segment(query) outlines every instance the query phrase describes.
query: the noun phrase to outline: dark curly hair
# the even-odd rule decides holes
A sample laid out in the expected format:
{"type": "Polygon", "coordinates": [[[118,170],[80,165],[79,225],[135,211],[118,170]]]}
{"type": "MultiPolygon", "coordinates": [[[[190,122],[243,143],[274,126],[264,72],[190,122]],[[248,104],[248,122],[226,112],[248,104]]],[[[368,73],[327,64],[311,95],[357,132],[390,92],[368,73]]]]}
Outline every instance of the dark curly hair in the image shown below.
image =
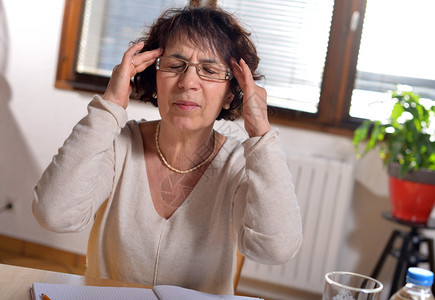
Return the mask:
{"type": "MultiPolygon", "coordinates": [[[[230,67],[232,59],[238,62],[242,57],[249,66],[255,80],[260,80],[265,76],[255,73],[259,63],[259,58],[257,54],[256,48],[250,38],[250,33],[243,29],[242,27],[233,15],[217,7],[186,7],[178,9],[170,9],[164,12],[151,27],[148,33],[144,36],[135,41],[135,43],[144,42],[144,46],[140,52],[148,51],[159,48],[164,49],[171,42],[182,37],[186,37],[196,46],[201,49],[210,49],[219,56],[230,67]]],[[[154,67],[149,67],[142,72],[135,75],[134,82],[134,93],[136,97],[145,102],[149,101],[157,107],[156,75],[156,71],[154,67]]],[[[243,94],[235,78],[232,78],[230,82],[230,89],[234,97],[229,109],[222,109],[217,119],[234,120],[241,115],[243,99],[243,94]]]]}

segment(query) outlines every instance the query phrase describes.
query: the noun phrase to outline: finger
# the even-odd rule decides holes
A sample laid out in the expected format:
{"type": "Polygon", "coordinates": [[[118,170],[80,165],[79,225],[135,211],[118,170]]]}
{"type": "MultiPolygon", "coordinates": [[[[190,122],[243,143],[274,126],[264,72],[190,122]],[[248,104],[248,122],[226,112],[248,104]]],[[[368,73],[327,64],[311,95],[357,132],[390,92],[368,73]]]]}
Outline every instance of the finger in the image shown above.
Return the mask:
{"type": "Polygon", "coordinates": [[[144,42],[140,42],[140,43],[135,44],[130,47],[124,54],[122,61],[122,62],[126,62],[130,63],[134,55],[143,48],[144,44],[144,42]]]}
{"type": "Polygon", "coordinates": [[[235,61],[232,62],[232,65],[233,73],[243,92],[245,92],[247,88],[249,88],[255,85],[251,71],[249,67],[243,59],[240,59],[239,64],[235,61]]]}
{"type": "Polygon", "coordinates": [[[144,43],[140,42],[131,46],[124,54],[121,63],[118,67],[120,69],[119,72],[121,73],[125,73],[125,76],[129,76],[129,78],[130,78],[136,74],[138,72],[134,69],[137,68],[134,66],[133,59],[134,55],[143,48],[144,43]]]}
{"type": "Polygon", "coordinates": [[[241,88],[244,86],[244,79],[243,70],[238,63],[234,60],[232,60],[232,68],[233,74],[236,79],[238,83],[241,88]]]}
{"type": "Polygon", "coordinates": [[[151,62],[147,65],[142,67],[142,68],[139,72],[144,70],[148,66],[154,62],[155,58],[161,55],[162,51],[160,48],[153,50],[140,53],[139,52],[143,47],[145,42],[141,42],[131,46],[124,54],[122,60],[121,65],[125,66],[129,65],[135,68],[141,67],[144,62],[147,63],[149,59],[151,62]]]}
{"type": "Polygon", "coordinates": [[[163,51],[161,48],[159,48],[154,50],[148,51],[134,55],[132,59],[132,64],[135,68],[137,72],[141,72],[155,62],[158,57],[162,55],[163,51]]]}
{"type": "Polygon", "coordinates": [[[251,86],[255,84],[254,81],[253,76],[249,67],[246,62],[242,59],[241,59],[239,63],[240,66],[243,71],[243,72],[245,83],[248,87],[248,85],[251,86]]]}

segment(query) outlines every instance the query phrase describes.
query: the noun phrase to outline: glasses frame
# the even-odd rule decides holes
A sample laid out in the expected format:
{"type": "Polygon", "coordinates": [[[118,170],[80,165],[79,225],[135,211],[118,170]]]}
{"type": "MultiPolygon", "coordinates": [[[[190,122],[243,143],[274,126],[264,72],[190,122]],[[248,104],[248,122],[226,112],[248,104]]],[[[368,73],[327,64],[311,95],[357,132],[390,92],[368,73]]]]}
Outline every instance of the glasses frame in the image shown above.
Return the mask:
{"type": "Polygon", "coordinates": [[[221,79],[219,79],[200,74],[200,70],[199,66],[206,63],[202,62],[198,63],[193,63],[182,59],[170,56],[162,56],[157,58],[156,63],[156,70],[159,70],[163,72],[165,72],[179,74],[185,73],[190,66],[196,67],[195,68],[196,72],[199,77],[202,78],[215,81],[222,81],[231,80],[232,78],[232,73],[230,68],[222,64],[214,63],[215,64],[227,69],[226,70],[225,78],[221,79]],[[178,60],[185,63],[185,67],[183,71],[179,71],[160,70],[160,60],[161,57],[166,58],[170,58],[178,60]]]}

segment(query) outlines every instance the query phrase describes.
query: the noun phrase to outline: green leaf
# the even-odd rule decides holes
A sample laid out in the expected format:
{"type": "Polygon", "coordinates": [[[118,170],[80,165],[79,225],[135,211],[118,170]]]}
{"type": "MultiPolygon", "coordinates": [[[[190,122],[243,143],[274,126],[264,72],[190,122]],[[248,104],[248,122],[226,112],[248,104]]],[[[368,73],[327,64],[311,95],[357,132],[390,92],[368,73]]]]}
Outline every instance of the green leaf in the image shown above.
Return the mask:
{"type": "Polygon", "coordinates": [[[371,125],[372,122],[369,120],[365,120],[354,132],[353,143],[357,158],[361,158],[361,154],[359,150],[359,144],[364,141],[365,141],[368,135],[369,129],[371,125]]]}
{"type": "Polygon", "coordinates": [[[394,105],[390,118],[393,124],[397,122],[397,120],[402,114],[405,110],[405,109],[400,102],[398,102],[394,105]]]}
{"type": "Polygon", "coordinates": [[[385,135],[385,129],[382,125],[380,121],[376,121],[372,124],[374,125],[372,131],[372,132],[368,141],[365,148],[364,153],[366,153],[370,150],[374,148],[377,144],[383,140],[385,135]]]}
{"type": "Polygon", "coordinates": [[[401,167],[400,174],[399,172],[399,177],[403,177],[405,173],[406,174],[409,171],[410,167],[409,165],[405,164],[404,163],[401,167]]]}

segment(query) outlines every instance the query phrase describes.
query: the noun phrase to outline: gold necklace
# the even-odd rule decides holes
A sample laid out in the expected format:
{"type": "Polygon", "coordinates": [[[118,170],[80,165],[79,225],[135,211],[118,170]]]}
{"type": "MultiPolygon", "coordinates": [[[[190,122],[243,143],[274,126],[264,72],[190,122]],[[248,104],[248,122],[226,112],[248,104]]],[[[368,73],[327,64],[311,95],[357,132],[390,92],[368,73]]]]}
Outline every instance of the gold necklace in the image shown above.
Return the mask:
{"type": "Polygon", "coordinates": [[[165,158],[160,148],[159,143],[160,122],[159,122],[156,128],[155,137],[155,142],[158,153],[165,166],[169,168],[169,169],[173,171],[181,174],[185,174],[193,171],[199,168],[209,161],[213,156],[215,152],[216,148],[216,139],[217,141],[216,131],[213,130],[214,134],[213,138],[214,140],[213,150],[209,156],[204,160],[197,165],[187,170],[180,170],[170,165],[165,158]]]}

